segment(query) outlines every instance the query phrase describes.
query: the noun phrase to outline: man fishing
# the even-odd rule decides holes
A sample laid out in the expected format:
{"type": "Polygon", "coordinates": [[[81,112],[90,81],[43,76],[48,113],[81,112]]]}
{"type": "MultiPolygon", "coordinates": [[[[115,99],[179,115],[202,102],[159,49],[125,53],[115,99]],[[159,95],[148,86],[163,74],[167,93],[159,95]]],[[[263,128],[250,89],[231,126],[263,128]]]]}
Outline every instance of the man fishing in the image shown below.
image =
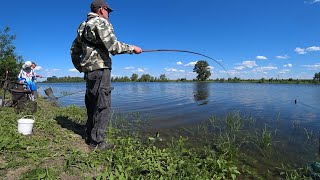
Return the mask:
{"type": "Polygon", "coordinates": [[[79,72],[85,72],[86,87],[85,104],[86,104],[88,120],[87,118],[86,129],[87,137],[86,142],[92,147],[96,147],[102,150],[110,149],[115,146],[111,143],[106,143],[105,138],[106,134],[105,133],[107,124],[111,118],[111,93],[112,89],[111,84],[111,70],[112,61],[110,55],[125,54],[140,54],[142,51],[140,47],[126,44],[118,41],[114,33],[113,27],[109,21],[109,14],[113,11],[107,3],[103,0],[94,0],[91,4],[91,11],[87,16],[87,20],[81,23],[77,31],[77,36],[73,42],[71,49],[71,55],[72,61],[75,67],[79,72]]]}

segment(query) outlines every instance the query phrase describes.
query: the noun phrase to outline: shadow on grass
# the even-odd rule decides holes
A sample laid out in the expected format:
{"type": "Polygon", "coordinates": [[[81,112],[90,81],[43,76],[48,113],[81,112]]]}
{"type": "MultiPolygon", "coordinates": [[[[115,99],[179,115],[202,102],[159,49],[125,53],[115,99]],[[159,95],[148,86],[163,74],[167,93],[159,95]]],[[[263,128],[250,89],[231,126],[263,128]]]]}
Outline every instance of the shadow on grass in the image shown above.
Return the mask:
{"type": "Polygon", "coordinates": [[[84,139],[86,138],[85,125],[77,123],[73,121],[67,117],[63,116],[57,116],[55,119],[59,125],[63,128],[73,131],[74,133],[79,135],[84,139]]]}

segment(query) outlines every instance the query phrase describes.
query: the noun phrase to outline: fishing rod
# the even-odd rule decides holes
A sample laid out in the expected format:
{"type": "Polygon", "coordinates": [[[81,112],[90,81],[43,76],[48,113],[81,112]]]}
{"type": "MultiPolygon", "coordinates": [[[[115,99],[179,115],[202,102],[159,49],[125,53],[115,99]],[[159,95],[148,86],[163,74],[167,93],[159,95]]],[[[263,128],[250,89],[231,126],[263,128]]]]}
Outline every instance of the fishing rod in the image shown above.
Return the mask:
{"type": "Polygon", "coordinates": [[[209,59],[214,61],[220,65],[225,71],[230,78],[231,78],[231,77],[226,69],[221,63],[216,60],[215,59],[203,54],[196,52],[185,50],[181,50],[165,49],[152,49],[150,50],[142,50],[142,52],[180,52],[194,54],[201,56],[202,56],[209,59]]]}

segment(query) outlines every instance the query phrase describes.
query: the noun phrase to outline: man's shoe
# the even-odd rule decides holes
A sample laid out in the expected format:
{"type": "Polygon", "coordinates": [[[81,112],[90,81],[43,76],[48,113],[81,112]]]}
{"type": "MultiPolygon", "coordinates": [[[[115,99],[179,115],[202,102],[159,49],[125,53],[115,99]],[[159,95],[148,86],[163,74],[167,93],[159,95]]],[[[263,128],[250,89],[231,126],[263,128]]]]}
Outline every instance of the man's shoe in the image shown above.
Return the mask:
{"type": "Polygon", "coordinates": [[[101,150],[105,150],[112,149],[116,146],[115,145],[111,143],[102,142],[98,144],[98,149],[101,150]]]}
{"type": "Polygon", "coordinates": [[[95,149],[98,145],[95,143],[90,142],[88,143],[87,143],[89,147],[91,150],[95,149]]]}
{"type": "Polygon", "coordinates": [[[109,144],[105,142],[102,142],[98,144],[94,143],[92,143],[92,142],[88,144],[90,149],[94,149],[103,150],[113,149],[115,146],[114,144],[110,143],[109,144]]]}

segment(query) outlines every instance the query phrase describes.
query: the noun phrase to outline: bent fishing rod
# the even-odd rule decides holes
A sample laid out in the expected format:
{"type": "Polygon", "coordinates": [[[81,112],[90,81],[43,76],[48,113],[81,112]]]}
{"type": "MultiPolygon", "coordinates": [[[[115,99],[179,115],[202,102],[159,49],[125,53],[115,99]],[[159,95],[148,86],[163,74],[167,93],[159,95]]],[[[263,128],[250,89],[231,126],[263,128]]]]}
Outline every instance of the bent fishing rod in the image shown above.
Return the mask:
{"type": "Polygon", "coordinates": [[[222,67],[230,78],[231,78],[231,77],[226,69],[221,63],[216,60],[215,59],[203,54],[196,52],[185,50],[181,50],[165,49],[152,49],[148,50],[142,50],[142,52],[180,52],[193,54],[197,55],[202,56],[209,59],[214,61],[222,67]]]}

